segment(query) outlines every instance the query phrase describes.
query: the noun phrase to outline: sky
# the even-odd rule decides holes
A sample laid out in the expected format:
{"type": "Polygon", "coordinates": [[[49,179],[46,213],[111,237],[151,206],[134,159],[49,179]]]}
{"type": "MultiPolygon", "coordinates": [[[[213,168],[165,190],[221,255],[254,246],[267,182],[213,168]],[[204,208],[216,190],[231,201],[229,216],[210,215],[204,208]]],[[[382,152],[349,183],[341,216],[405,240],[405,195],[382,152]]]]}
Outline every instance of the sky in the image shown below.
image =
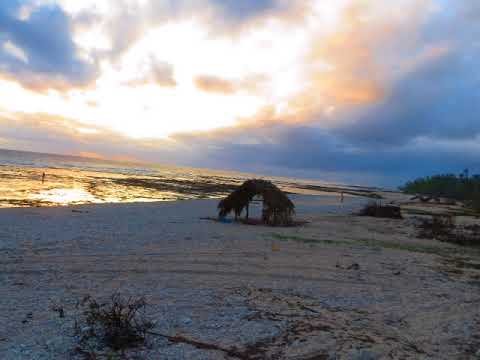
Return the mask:
{"type": "Polygon", "coordinates": [[[122,160],[246,171],[270,175],[294,176],[365,185],[396,186],[409,179],[434,173],[461,172],[465,167],[480,173],[480,2],[475,0],[194,0],[9,0],[0,2],[0,148],[56,153],[122,160]]]}

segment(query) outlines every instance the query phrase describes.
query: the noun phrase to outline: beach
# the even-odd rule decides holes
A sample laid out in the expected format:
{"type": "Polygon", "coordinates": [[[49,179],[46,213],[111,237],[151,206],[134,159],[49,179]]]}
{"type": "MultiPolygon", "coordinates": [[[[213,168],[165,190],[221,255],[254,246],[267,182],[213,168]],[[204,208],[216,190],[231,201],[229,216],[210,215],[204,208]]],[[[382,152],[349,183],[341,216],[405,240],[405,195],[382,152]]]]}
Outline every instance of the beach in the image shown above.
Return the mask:
{"type": "MultiPolygon", "coordinates": [[[[304,226],[288,228],[244,225],[232,222],[220,223],[207,219],[216,215],[217,200],[192,200],[156,203],[86,205],[65,207],[0,209],[0,356],[4,359],[82,359],[81,354],[75,352],[74,322],[79,316],[78,302],[87,295],[101,298],[119,292],[128,296],[146,296],[148,316],[156,323],[155,331],[173,336],[178,335],[223,348],[234,348],[245,352],[247,359],[475,359],[480,346],[480,258],[478,251],[432,240],[416,239],[413,216],[400,220],[359,217],[351,214],[367,202],[365,198],[347,197],[342,205],[336,195],[312,196],[296,195],[291,197],[297,206],[297,217],[310,222],[304,226]],[[64,311],[64,317],[52,310],[60,306],[64,311]]],[[[145,346],[126,353],[128,359],[219,359],[232,358],[222,350],[205,350],[190,344],[174,343],[152,335],[145,346]]]]}

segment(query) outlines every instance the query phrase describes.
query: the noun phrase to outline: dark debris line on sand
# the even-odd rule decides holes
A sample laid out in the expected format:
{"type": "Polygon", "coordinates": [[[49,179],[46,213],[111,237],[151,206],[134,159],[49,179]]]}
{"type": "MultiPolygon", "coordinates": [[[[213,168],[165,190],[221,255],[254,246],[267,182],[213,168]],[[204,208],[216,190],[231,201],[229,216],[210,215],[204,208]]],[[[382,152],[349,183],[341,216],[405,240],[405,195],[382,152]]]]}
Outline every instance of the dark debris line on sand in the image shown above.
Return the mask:
{"type": "Polygon", "coordinates": [[[178,344],[184,344],[193,346],[198,349],[203,350],[207,350],[218,351],[222,352],[231,357],[243,360],[264,359],[265,350],[263,350],[259,344],[252,345],[248,346],[246,350],[242,351],[235,348],[225,348],[218,345],[203,342],[195,340],[182,336],[177,335],[175,336],[171,336],[159,333],[152,331],[147,332],[152,335],[158,336],[164,338],[173,343],[178,344]]]}

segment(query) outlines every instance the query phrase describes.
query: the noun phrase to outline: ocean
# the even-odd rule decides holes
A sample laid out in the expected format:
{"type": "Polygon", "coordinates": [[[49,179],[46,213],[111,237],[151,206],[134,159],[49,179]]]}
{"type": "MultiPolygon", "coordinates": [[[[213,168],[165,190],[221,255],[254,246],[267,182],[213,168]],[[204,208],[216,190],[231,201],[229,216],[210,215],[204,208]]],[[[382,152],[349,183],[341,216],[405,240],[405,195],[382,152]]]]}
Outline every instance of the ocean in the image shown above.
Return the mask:
{"type": "Polygon", "coordinates": [[[237,172],[143,164],[126,163],[78,157],[5,150],[0,150],[0,207],[52,206],[97,203],[151,202],[223,197],[238,185],[249,178],[262,178],[271,180],[282,189],[291,193],[317,194],[339,190],[334,185],[316,181],[282,178],[275,178],[237,172]]]}

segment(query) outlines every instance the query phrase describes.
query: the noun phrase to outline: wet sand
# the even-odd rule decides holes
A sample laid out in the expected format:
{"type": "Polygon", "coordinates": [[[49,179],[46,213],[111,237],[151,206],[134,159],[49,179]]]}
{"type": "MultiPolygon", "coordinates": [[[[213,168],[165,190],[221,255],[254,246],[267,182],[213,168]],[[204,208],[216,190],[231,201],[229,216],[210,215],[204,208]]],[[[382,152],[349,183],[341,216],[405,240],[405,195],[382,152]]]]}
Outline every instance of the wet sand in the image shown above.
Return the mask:
{"type": "MultiPolygon", "coordinates": [[[[0,359],[81,359],[75,352],[74,321],[78,316],[77,302],[88,294],[103,298],[118,290],[126,295],[147,296],[149,316],[158,323],[155,331],[248,352],[251,359],[475,359],[480,347],[480,259],[478,251],[435,241],[416,238],[415,217],[407,216],[403,221],[352,216],[351,212],[365,203],[366,199],[347,196],[344,204],[339,204],[338,196],[293,196],[300,218],[310,222],[299,228],[277,228],[214,222],[200,219],[215,215],[216,200],[194,200],[158,203],[102,205],[86,205],[77,207],[0,209],[0,359]],[[50,309],[59,303],[65,310],[65,319],[50,309]]],[[[189,344],[173,344],[162,338],[152,336],[147,347],[131,351],[143,359],[224,359],[229,357],[221,351],[199,349],[189,344]]],[[[397,202],[404,197],[395,194],[397,202]]]]}

